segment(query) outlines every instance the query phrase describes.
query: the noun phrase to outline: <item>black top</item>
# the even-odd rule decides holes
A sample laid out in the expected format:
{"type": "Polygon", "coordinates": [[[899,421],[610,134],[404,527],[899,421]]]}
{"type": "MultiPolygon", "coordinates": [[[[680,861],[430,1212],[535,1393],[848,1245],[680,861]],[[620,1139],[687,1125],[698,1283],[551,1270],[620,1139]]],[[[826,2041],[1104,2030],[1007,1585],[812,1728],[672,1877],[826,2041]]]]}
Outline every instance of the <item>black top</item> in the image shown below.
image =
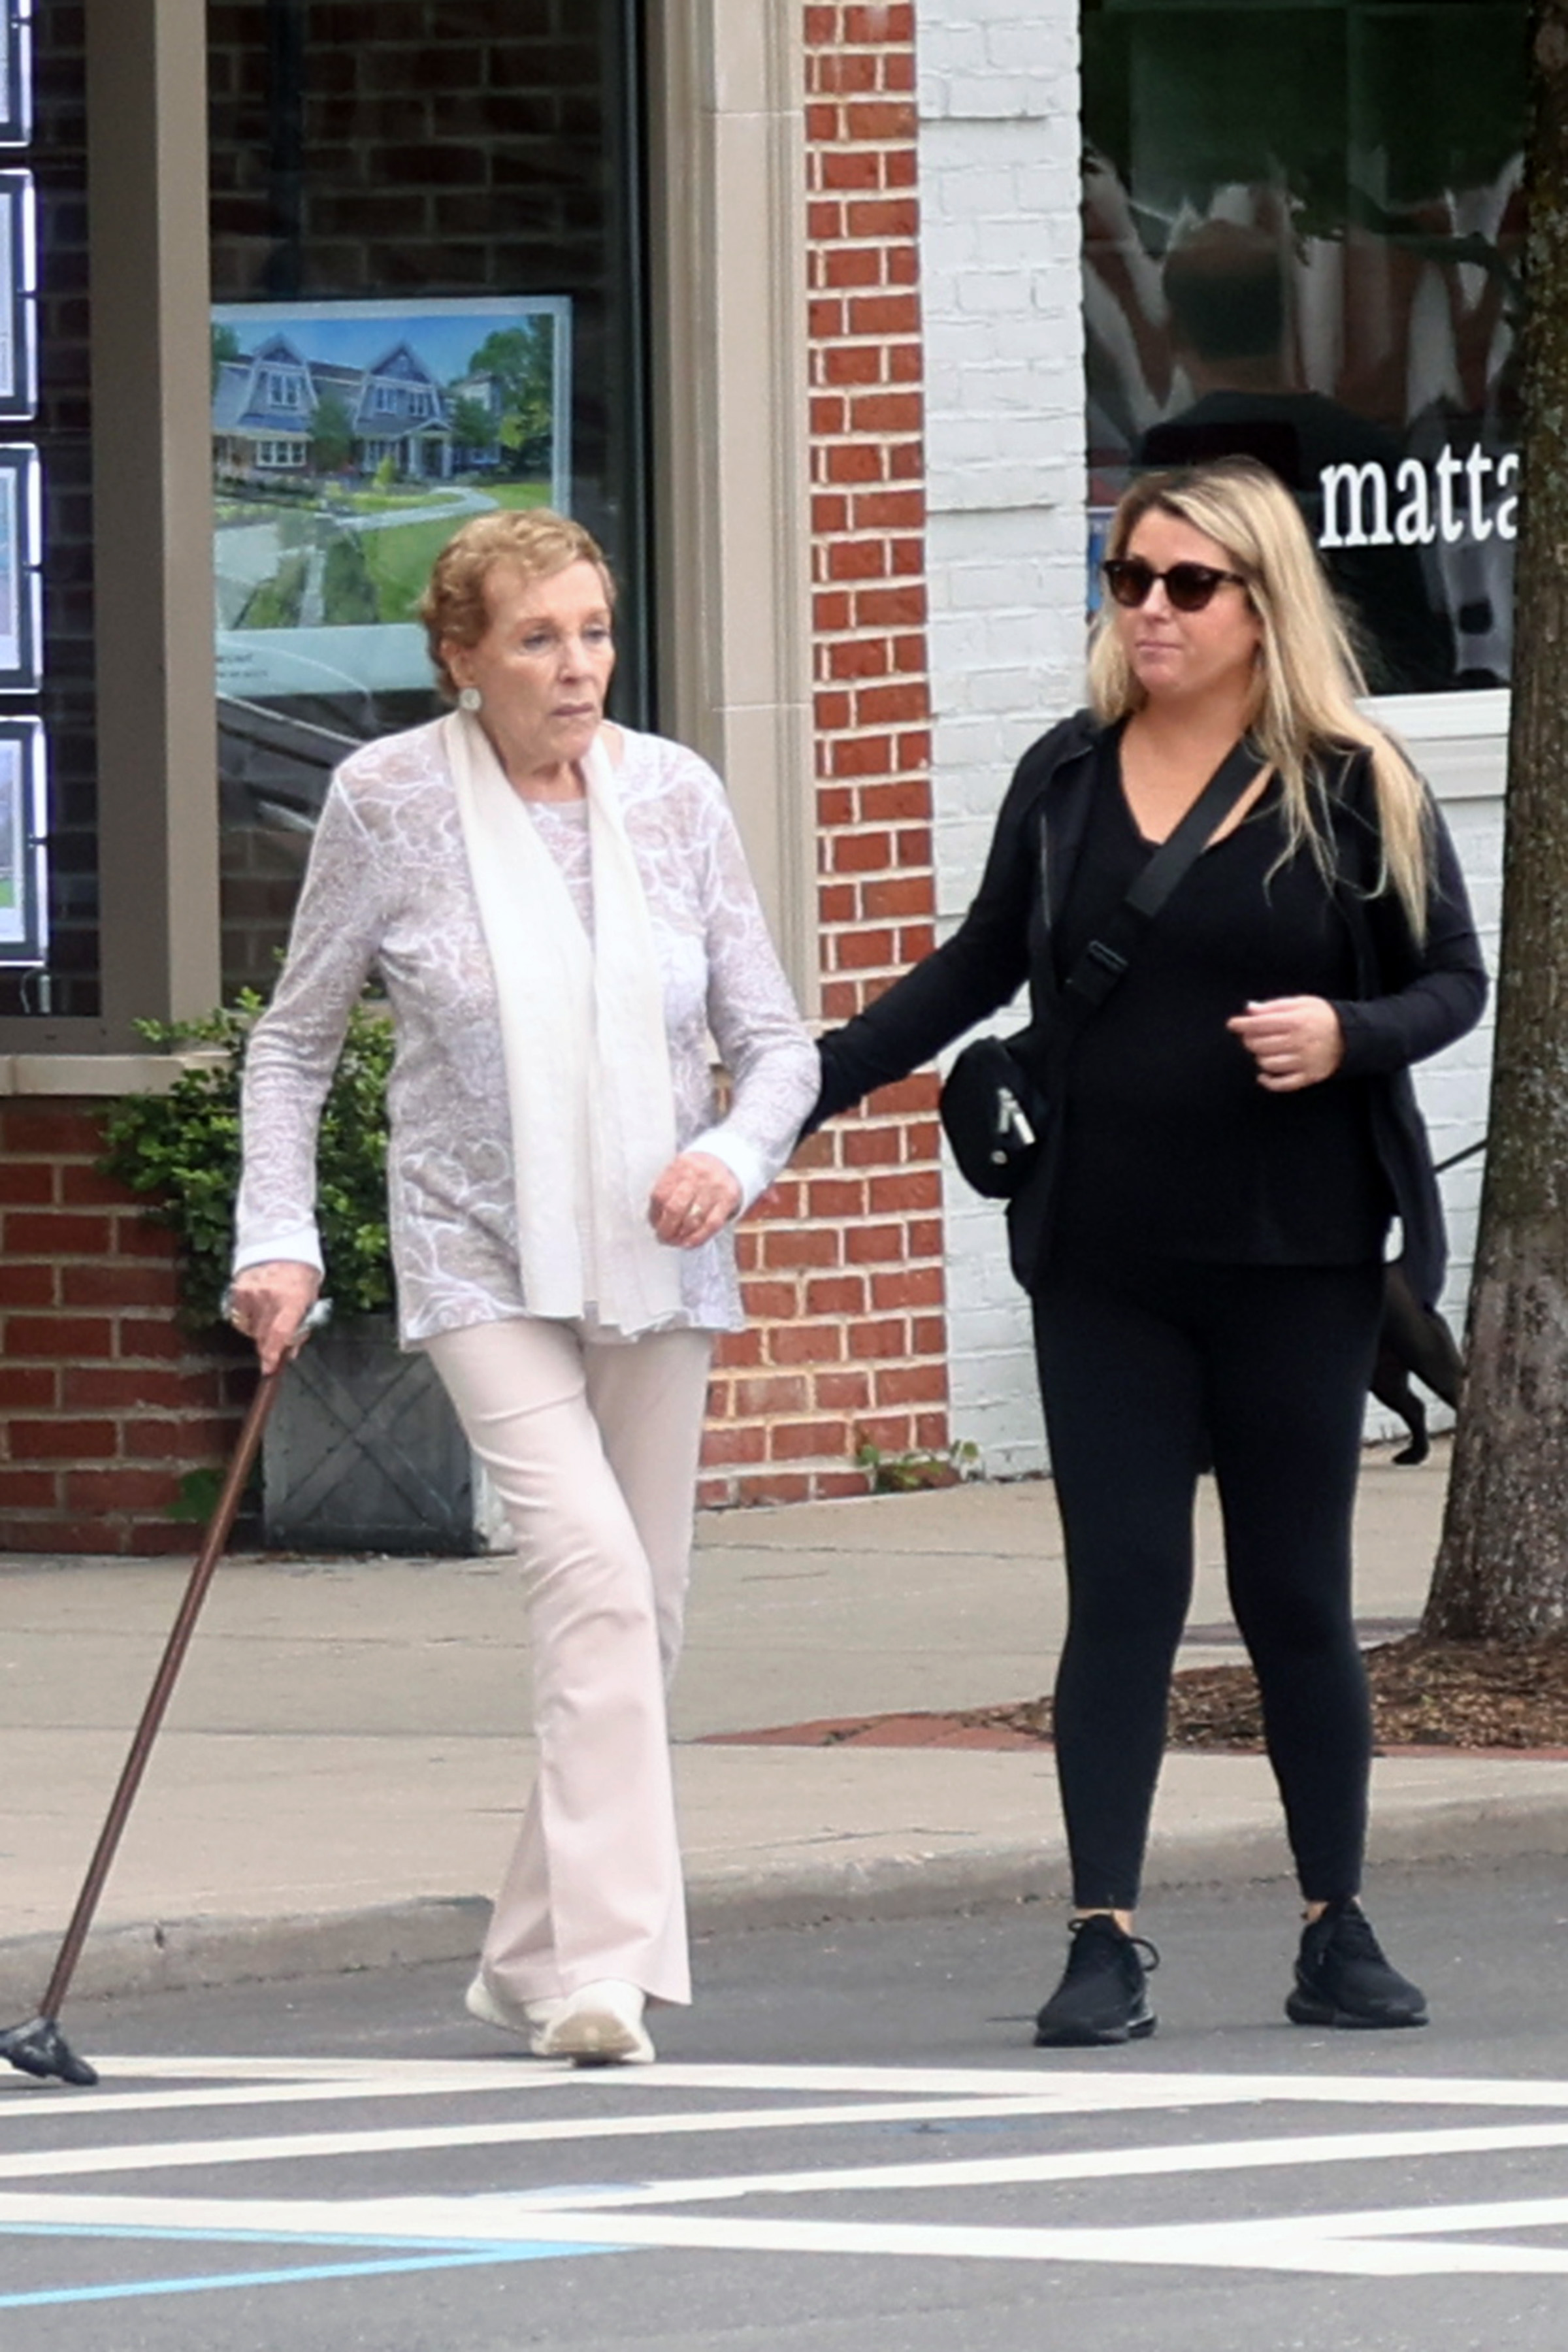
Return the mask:
{"type": "MultiPolygon", "coordinates": [[[[1073,1039],[1065,1086],[1052,1253],[1061,1257],[1131,1254],[1215,1262],[1325,1265],[1353,1264],[1381,1256],[1392,1199],[1373,1147],[1366,1080],[1339,1078],[1290,1094],[1272,1094],[1258,1085],[1253,1057],[1224,1024],[1250,1001],[1305,993],[1336,1000],[1355,990],[1353,944],[1332,896],[1309,854],[1278,863],[1287,843],[1279,795],[1272,786],[1237,828],[1198,857],[1138,946],[1124,979],[1073,1039]]],[[[1050,944],[1060,982],[1123,898],[1154,847],[1139,833],[1120,777],[1120,730],[1102,738],[1085,837],[1050,944]]]]}
{"type": "MultiPolygon", "coordinates": [[[[1458,860],[1439,812],[1429,807],[1432,855],[1425,936],[1417,941],[1383,877],[1375,795],[1365,754],[1326,745],[1319,756],[1327,792],[1325,816],[1337,878],[1333,895],[1353,947],[1354,987],[1333,999],[1346,1047],[1337,1081],[1366,1080],[1378,1162],[1392,1187],[1403,1230],[1402,1261],[1416,1297],[1430,1306],[1441,1288],[1446,1257],[1441,1206],[1408,1066],[1473,1028],[1486,1003],[1487,978],[1458,860]]],[[[1001,807],[982,879],[959,929],[858,1016],[819,1040],[824,1082],[808,1129],[875,1088],[900,1079],[1008,1002],[1027,981],[1035,1025],[1049,1024],[1059,988],[1050,940],[1076,870],[1095,794],[1097,749],[1106,730],[1089,712],[1062,720],[1023,755],[1001,807]]],[[[1026,1289],[1037,1279],[1054,1207],[1058,1154],[1049,1150],[1007,1210],[1012,1267],[1026,1289]]]]}

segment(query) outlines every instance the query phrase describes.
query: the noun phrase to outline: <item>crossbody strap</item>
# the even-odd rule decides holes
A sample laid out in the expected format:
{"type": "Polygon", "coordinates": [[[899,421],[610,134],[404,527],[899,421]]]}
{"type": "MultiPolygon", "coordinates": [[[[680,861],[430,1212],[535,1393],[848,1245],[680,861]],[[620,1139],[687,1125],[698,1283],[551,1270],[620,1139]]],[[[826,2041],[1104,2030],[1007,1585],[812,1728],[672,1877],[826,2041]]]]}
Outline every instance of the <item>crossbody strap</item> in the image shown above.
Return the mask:
{"type": "Polygon", "coordinates": [[[1053,1028],[1058,1040],[1065,1033],[1073,1034],[1105,1002],[1121,980],[1139,944],[1162,909],[1259,772],[1258,757],[1244,738],[1230,752],[1165,841],[1156,848],[1120,903],[1080,954],[1062,988],[1053,1028]]]}

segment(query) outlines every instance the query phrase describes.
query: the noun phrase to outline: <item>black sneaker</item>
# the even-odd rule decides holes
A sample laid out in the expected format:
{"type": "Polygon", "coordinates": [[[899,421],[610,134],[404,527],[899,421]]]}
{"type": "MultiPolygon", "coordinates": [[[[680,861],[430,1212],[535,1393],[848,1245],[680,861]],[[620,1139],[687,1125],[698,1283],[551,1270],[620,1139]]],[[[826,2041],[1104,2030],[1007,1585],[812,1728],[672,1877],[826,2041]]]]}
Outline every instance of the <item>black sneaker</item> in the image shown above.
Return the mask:
{"type": "Polygon", "coordinates": [[[1152,2034],[1157,2021],[1148,2001],[1146,1979],[1159,1965],[1159,1954],[1147,1941],[1129,1935],[1110,1916],[1096,1914],[1070,1922],[1072,1940],[1063,1980],[1037,2014],[1035,2047],[1115,2045],[1152,2034]]]}
{"type": "Polygon", "coordinates": [[[1295,1971],[1295,1983],[1285,2003],[1288,2019],[1298,2024],[1357,2029],[1415,2027],[1427,2023],[1426,1995],[1391,1966],[1382,1950],[1368,1919],[1352,1899],[1333,1904],[1304,1928],[1295,1971]]]}

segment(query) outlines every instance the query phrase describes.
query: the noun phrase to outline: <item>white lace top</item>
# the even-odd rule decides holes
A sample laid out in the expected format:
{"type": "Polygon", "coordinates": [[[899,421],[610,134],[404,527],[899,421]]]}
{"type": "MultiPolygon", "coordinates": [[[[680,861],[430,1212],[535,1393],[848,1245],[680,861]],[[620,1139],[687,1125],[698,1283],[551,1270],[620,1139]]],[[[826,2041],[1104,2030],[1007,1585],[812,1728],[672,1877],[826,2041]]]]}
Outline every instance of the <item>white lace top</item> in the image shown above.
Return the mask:
{"type": "MultiPolygon", "coordinates": [[[[363,747],[334,775],[318,827],[285,971],[248,1045],[244,1094],[244,1168],[237,1216],[236,1270],[276,1257],[321,1265],[314,1213],[317,1123],[352,1006],[373,970],[386,990],[397,1039],[390,1086],[389,1216],[403,1342],[529,1311],[519,1281],[515,1185],[496,992],[450,779],[436,722],[363,747]]],[[[652,918],[661,969],[679,1145],[712,1150],[732,1169],[748,1205],[784,1165],[818,1089],[818,1064],[766,930],[722,784],[707,763],[678,743],[623,730],[624,757],[616,774],[624,819],[652,918]],[[709,1032],[733,1082],[729,1113],[716,1124],[709,1032]]],[[[730,1230],[679,1259],[685,1322],[693,1328],[737,1328],[742,1319],[730,1230]]],[[[571,822],[543,803],[542,835],[562,862],[586,922],[585,874],[574,876],[571,822]]]]}

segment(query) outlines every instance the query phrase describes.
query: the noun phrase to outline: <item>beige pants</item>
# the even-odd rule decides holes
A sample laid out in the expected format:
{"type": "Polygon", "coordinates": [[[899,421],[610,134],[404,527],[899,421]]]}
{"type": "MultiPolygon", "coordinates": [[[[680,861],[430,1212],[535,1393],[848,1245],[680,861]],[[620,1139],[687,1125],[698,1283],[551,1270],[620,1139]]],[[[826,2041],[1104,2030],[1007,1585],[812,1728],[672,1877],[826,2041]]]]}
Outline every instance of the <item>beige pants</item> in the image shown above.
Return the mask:
{"type": "Polygon", "coordinates": [[[667,2003],[690,2000],[684,1900],[665,1697],[680,1646],[710,1336],[683,1329],[616,1345],[591,1339],[574,1324],[519,1318],[441,1335],[425,1343],[474,1449],[503,1499],[527,1581],[538,1762],[535,1784],[496,1904],[480,1965],[492,1986],[516,2003],[556,1996],[601,1978],[623,1979],[667,2003]]]}

